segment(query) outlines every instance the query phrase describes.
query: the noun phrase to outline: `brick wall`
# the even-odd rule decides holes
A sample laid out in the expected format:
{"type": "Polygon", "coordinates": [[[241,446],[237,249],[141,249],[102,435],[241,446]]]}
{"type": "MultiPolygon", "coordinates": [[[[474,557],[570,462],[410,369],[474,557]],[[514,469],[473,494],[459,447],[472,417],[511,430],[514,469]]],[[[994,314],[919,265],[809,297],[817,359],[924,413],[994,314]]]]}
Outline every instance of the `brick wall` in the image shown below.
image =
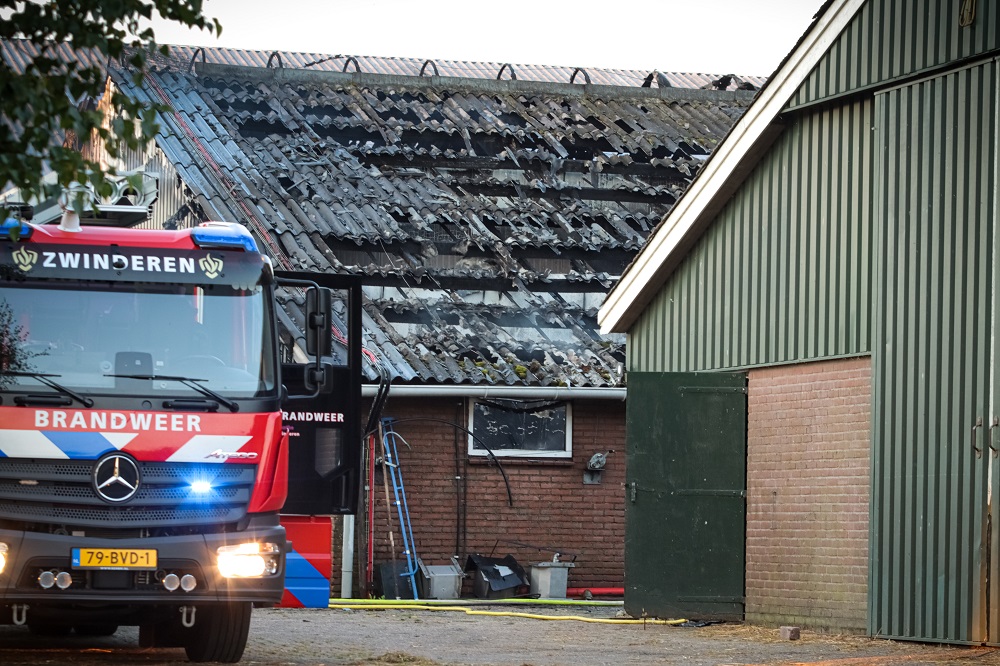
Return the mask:
{"type": "MultiPolygon", "coordinates": [[[[527,571],[529,563],[552,559],[551,547],[576,554],[576,567],[569,571],[568,587],[619,587],[623,585],[624,545],[625,405],[616,401],[576,401],[573,406],[573,456],[571,460],[529,461],[499,458],[510,484],[513,506],[509,506],[506,487],[499,469],[483,459],[468,457],[466,435],[447,424],[432,422],[404,422],[406,418],[427,417],[468,425],[465,401],[445,398],[390,398],[383,415],[399,419],[395,429],[411,448],[398,441],[398,451],[417,553],[426,565],[446,564],[452,555],[458,555],[463,566],[469,553],[498,556],[513,555],[527,571]],[[583,478],[586,463],[594,453],[611,451],[600,485],[584,485],[583,478]]],[[[380,470],[375,485],[375,562],[388,562],[390,558],[385,492],[380,470]]],[[[338,531],[334,538],[335,567],[334,594],[339,594],[340,538],[338,531]]],[[[391,514],[397,556],[402,561],[402,544],[394,507],[391,514]]],[[[356,565],[364,566],[364,555],[360,555],[356,565]]],[[[359,515],[359,534],[364,532],[359,515]]]]}
{"type": "Polygon", "coordinates": [[[864,632],[866,627],[870,477],[871,365],[868,357],[753,370],[749,375],[748,416],[746,619],[761,624],[794,624],[821,630],[864,632]]]}

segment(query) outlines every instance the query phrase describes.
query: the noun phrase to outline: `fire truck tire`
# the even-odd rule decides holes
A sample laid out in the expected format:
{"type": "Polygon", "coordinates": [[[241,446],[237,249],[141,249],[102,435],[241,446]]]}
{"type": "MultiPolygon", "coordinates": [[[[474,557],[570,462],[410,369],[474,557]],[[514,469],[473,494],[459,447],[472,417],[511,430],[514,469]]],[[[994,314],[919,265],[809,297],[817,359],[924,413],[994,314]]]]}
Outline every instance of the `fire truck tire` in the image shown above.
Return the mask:
{"type": "Polygon", "coordinates": [[[106,637],[114,635],[118,629],[118,625],[112,624],[86,624],[84,625],[75,625],[74,629],[76,634],[83,636],[94,637],[106,637]]]}
{"type": "Polygon", "coordinates": [[[211,662],[234,663],[241,660],[247,642],[252,610],[252,602],[233,602],[198,608],[194,630],[189,636],[185,649],[188,659],[193,662],[211,662]]]}

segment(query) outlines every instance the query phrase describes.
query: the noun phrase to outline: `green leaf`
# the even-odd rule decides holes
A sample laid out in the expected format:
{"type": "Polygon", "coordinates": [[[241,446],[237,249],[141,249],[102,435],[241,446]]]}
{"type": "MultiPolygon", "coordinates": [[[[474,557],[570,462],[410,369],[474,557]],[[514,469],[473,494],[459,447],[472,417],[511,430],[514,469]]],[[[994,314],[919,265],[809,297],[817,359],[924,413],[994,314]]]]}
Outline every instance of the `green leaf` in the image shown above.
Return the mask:
{"type": "Polygon", "coordinates": [[[162,104],[142,104],[117,92],[98,109],[111,108],[113,116],[105,128],[103,112],[87,105],[103,97],[107,79],[102,67],[85,65],[91,59],[66,60],[66,48],[53,42],[66,42],[73,51],[92,49],[104,56],[127,62],[135,74],[135,85],[141,85],[153,48],[166,54],[166,48],[157,46],[153,29],[145,27],[153,16],[218,34],[222,29],[217,20],[204,17],[202,0],[78,0],[74,2],[20,2],[0,0],[0,40],[22,39],[34,46],[35,56],[14,66],[0,67],[0,117],[8,120],[0,124],[0,180],[18,187],[25,199],[54,186],[44,184],[45,165],[56,174],[59,189],[75,181],[93,183],[99,193],[109,171],[82,156],[79,150],[95,136],[105,144],[107,155],[116,160],[124,148],[138,149],[160,131],[155,115],[168,109],[162,104]],[[62,145],[65,138],[72,139],[73,148],[62,145]]]}

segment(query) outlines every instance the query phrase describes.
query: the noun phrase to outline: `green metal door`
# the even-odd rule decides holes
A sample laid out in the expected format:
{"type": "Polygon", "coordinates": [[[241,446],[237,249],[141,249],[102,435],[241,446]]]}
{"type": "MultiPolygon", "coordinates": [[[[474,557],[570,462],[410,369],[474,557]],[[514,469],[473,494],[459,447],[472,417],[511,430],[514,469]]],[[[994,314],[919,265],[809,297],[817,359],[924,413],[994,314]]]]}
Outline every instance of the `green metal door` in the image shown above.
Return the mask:
{"type": "Polygon", "coordinates": [[[878,637],[950,642],[1000,642],[997,573],[997,544],[990,544],[991,514],[990,474],[996,475],[998,459],[989,448],[1000,444],[996,418],[996,385],[994,335],[996,308],[997,66],[995,62],[968,68],[886,92],[877,98],[877,129],[881,142],[876,181],[880,280],[873,351],[873,444],[869,631],[878,637]]]}
{"type": "Polygon", "coordinates": [[[742,373],[630,373],[627,408],[627,459],[625,555],[625,610],[634,617],[687,618],[742,620],[744,609],[745,561],[746,434],[747,420],[746,375],[742,373]]]}

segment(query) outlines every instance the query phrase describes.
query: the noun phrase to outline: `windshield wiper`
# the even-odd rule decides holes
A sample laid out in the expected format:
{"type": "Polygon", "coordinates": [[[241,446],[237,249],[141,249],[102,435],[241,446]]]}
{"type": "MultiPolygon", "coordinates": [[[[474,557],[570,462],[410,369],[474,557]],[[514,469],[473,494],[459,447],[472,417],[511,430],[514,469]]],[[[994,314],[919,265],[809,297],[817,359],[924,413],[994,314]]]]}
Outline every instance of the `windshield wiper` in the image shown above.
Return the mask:
{"type": "MultiPolygon", "coordinates": [[[[34,372],[0,370],[0,375],[19,377],[28,377],[33,378],[63,395],[76,400],[88,408],[93,406],[94,401],[71,390],[51,379],[53,377],[60,377],[63,375],[34,372]]],[[[14,401],[23,403],[34,397],[41,398],[44,396],[17,396],[14,401]]]]}
{"type": "Polygon", "coordinates": [[[233,412],[239,411],[239,405],[235,402],[224,397],[212,390],[199,383],[209,380],[170,375],[146,374],[122,374],[112,373],[103,375],[107,377],[142,380],[150,380],[154,381],[158,380],[179,382],[204,396],[215,400],[226,407],[233,412]]]}

